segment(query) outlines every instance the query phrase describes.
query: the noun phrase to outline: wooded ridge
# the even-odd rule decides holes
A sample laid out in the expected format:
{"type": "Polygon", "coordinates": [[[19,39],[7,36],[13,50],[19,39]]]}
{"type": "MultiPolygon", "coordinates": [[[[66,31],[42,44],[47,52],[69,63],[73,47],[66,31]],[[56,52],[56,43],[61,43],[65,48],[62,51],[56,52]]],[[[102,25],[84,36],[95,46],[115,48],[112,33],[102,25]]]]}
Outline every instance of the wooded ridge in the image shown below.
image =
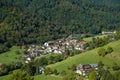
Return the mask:
{"type": "Polygon", "coordinates": [[[0,44],[3,44],[9,46],[17,44],[18,45],[27,44],[38,43],[42,43],[46,41],[55,39],[65,37],[71,34],[97,34],[101,33],[101,31],[119,30],[120,29],[119,24],[120,26],[120,1],[118,0],[100,0],[102,1],[94,0],[0,0],[0,44]]]}

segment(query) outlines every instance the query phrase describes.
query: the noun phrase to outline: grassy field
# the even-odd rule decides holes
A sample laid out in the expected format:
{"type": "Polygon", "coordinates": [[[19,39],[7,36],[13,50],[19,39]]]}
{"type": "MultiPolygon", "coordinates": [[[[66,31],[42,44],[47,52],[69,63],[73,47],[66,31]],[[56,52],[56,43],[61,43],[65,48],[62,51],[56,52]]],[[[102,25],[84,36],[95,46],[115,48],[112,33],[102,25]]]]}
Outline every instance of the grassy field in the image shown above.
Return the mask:
{"type": "Polygon", "coordinates": [[[8,75],[0,77],[0,80],[8,80],[8,79],[10,75],[8,75]]]}
{"type": "Polygon", "coordinates": [[[74,64],[78,65],[79,64],[85,64],[90,63],[88,64],[93,63],[99,63],[97,62],[101,61],[106,65],[110,67],[112,67],[113,63],[115,62],[119,64],[120,66],[120,45],[119,47],[120,43],[120,39],[119,41],[113,42],[112,42],[109,44],[103,47],[109,46],[113,47],[114,51],[114,52],[104,57],[100,57],[97,53],[98,48],[90,51],[88,51],[84,53],[82,53],[78,55],[71,57],[65,60],[66,61],[58,62],[58,63],[47,66],[47,67],[51,67],[52,69],[56,69],[60,72],[64,70],[67,71],[71,71],[67,68],[70,67],[74,64]]]}
{"type": "Polygon", "coordinates": [[[92,38],[98,38],[96,37],[102,38],[108,35],[98,35],[98,36],[85,38],[82,40],[88,41],[86,42],[92,41],[92,38]]]}
{"type": "Polygon", "coordinates": [[[44,75],[37,75],[39,76],[35,76],[34,79],[35,80],[62,80],[62,78],[58,76],[53,75],[49,76],[48,74],[48,76],[44,75]]]}
{"type": "Polygon", "coordinates": [[[19,48],[21,47],[13,46],[10,50],[10,51],[0,54],[0,63],[1,63],[9,64],[13,62],[22,61],[18,58],[23,55],[23,51],[25,50],[21,49],[19,48]],[[16,54],[16,51],[18,51],[22,54],[16,54]]]}
{"type": "MultiPolygon", "coordinates": [[[[47,75],[49,76],[43,75],[36,75],[38,76],[34,76],[34,80],[61,80],[63,79],[59,76],[51,75],[52,76],[47,75]]],[[[0,80],[8,80],[10,75],[8,75],[0,77],[0,80]]]]}

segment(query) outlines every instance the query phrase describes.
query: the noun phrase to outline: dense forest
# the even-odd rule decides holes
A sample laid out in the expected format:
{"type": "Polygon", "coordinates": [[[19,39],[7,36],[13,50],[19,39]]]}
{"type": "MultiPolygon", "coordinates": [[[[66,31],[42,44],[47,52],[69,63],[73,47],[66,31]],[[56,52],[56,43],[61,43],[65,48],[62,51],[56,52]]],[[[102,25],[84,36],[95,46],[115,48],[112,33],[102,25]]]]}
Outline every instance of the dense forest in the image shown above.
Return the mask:
{"type": "Polygon", "coordinates": [[[120,30],[120,0],[0,0],[0,45],[1,49],[5,49],[2,51],[6,51],[10,46],[15,45],[32,44],[39,43],[39,44],[49,40],[65,37],[71,34],[98,34],[102,32],[100,31],[120,30]]]}

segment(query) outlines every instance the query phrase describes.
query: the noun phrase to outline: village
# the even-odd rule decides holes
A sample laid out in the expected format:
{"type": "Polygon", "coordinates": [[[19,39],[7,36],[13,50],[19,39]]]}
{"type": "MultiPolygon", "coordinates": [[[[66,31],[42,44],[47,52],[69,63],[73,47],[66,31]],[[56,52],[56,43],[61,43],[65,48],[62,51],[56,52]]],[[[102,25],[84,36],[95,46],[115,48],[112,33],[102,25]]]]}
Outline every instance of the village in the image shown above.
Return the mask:
{"type": "MultiPolygon", "coordinates": [[[[81,35],[76,34],[68,36],[67,38],[63,38],[55,40],[49,41],[44,42],[43,45],[33,44],[25,46],[25,45],[20,46],[19,48],[23,50],[23,55],[18,58],[18,60],[20,60],[23,62],[18,62],[13,64],[13,66],[16,66],[10,71],[18,69],[23,67],[24,68],[30,71],[32,70],[32,74],[31,75],[39,74],[42,75],[46,75],[53,76],[62,75],[64,74],[64,70],[60,72],[59,73],[59,68],[52,69],[54,68],[49,67],[49,65],[58,64],[64,61],[69,61],[67,60],[72,59],[78,55],[84,55],[89,54],[86,52],[90,50],[90,48],[93,49],[96,47],[100,47],[101,42],[104,43],[107,39],[107,41],[110,40],[111,42],[115,41],[115,37],[108,37],[113,34],[113,35],[117,33],[115,31],[113,32],[102,32],[100,36],[98,37],[90,37],[93,38],[93,41],[90,42],[85,40],[86,39],[78,39],[79,35],[80,37],[81,35]],[[90,46],[92,45],[93,43],[95,47],[90,46]],[[98,42],[100,42],[99,44],[95,44],[98,42]],[[101,37],[102,36],[104,37],[101,37]]],[[[81,76],[87,80],[88,80],[90,74],[95,73],[98,77],[97,79],[99,80],[100,76],[99,69],[104,67],[102,61],[96,62],[84,63],[80,62],[82,59],[82,57],[78,59],[73,62],[71,61],[69,65],[70,66],[65,66],[61,65],[61,68],[63,68],[67,69],[75,74],[79,76],[81,76]],[[77,62],[77,60],[79,61],[79,63],[75,63],[77,62]]],[[[0,70],[4,69],[3,68],[3,64],[1,62],[0,66],[0,70]]],[[[16,55],[20,55],[20,52],[18,51],[15,52],[16,55]]],[[[11,65],[6,67],[4,68],[9,68],[11,65]]],[[[85,58],[86,61],[89,61],[87,60],[89,59],[85,58]]],[[[98,56],[100,57],[99,53],[98,56]]],[[[107,52],[109,52],[108,50],[107,52]]],[[[103,55],[102,57],[104,57],[103,55]]],[[[107,51],[107,48],[106,49],[107,51]]]]}
{"type": "MultiPolygon", "coordinates": [[[[84,52],[85,50],[85,44],[86,46],[87,42],[83,40],[82,41],[78,41],[78,40],[74,38],[76,37],[72,35],[72,39],[70,35],[69,38],[66,38],[58,39],[54,41],[48,41],[44,43],[45,44],[41,46],[35,45],[33,45],[29,46],[28,50],[27,50],[30,54],[29,53],[29,58],[26,59],[29,61],[31,60],[30,57],[35,57],[48,54],[62,54],[68,50],[70,51],[73,50],[77,50],[81,52],[84,52]]],[[[26,63],[28,63],[27,61],[26,63]]]]}
{"type": "MultiPolygon", "coordinates": [[[[85,46],[87,43],[86,41],[82,40],[83,41],[78,41],[78,40],[72,37],[73,38],[66,38],[58,39],[55,41],[51,41],[45,42],[43,46],[31,45],[28,49],[28,50],[30,53],[29,58],[28,56],[25,62],[25,63],[29,63],[32,59],[31,60],[30,55],[31,57],[35,57],[43,55],[52,54],[62,54],[67,50],[71,51],[73,50],[77,50],[81,52],[84,52],[86,50],[85,46]]],[[[98,64],[80,64],[76,66],[76,68],[75,73],[76,73],[80,75],[85,76],[91,72],[92,70],[96,70],[97,72],[98,68],[98,64]]],[[[40,66],[39,69],[39,71],[40,73],[44,73],[45,68],[40,66]]]]}
{"type": "MultiPolygon", "coordinates": [[[[72,35],[68,36],[70,37],[58,39],[53,41],[49,41],[45,42],[42,46],[34,45],[28,46],[30,47],[26,50],[30,53],[29,56],[28,58],[27,56],[25,63],[29,63],[32,59],[33,58],[35,58],[43,55],[52,54],[64,54],[67,50],[71,51],[74,50],[78,50],[80,52],[85,52],[89,46],[85,46],[87,45],[87,42],[83,40],[79,40],[76,38],[80,35],[77,34],[72,35]]],[[[78,75],[87,76],[92,70],[93,72],[93,70],[97,72],[98,70],[98,64],[94,63],[92,64],[82,64],[76,65],[76,68],[74,72],[80,74],[78,75]]],[[[117,31],[111,32],[104,32],[103,30],[102,34],[105,35],[109,35],[117,33],[115,32],[117,31]]],[[[40,73],[44,73],[45,68],[40,66],[39,71],[40,73]]]]}

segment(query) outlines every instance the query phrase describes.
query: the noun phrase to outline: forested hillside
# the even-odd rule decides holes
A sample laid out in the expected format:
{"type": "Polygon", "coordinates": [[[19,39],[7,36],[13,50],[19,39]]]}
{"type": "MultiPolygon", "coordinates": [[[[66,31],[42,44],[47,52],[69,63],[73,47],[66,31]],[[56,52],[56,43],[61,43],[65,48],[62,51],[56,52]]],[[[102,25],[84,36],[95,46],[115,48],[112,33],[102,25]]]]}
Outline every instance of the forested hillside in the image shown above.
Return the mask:
{"type": "Polygon", "coordinates": [[[16,45],[14,44],[20,45],[24,44],[41,43],[46,42],[44,41],[55,39],[66,36],[73,33],[80,34],[85,33],[98,34],[103,30],[119,30],[120,28],[120,1],[118,0],[0,0],[0,45],[5,49],[4,47],[6,46],[10,47],[12,45],[16,45]]]}

